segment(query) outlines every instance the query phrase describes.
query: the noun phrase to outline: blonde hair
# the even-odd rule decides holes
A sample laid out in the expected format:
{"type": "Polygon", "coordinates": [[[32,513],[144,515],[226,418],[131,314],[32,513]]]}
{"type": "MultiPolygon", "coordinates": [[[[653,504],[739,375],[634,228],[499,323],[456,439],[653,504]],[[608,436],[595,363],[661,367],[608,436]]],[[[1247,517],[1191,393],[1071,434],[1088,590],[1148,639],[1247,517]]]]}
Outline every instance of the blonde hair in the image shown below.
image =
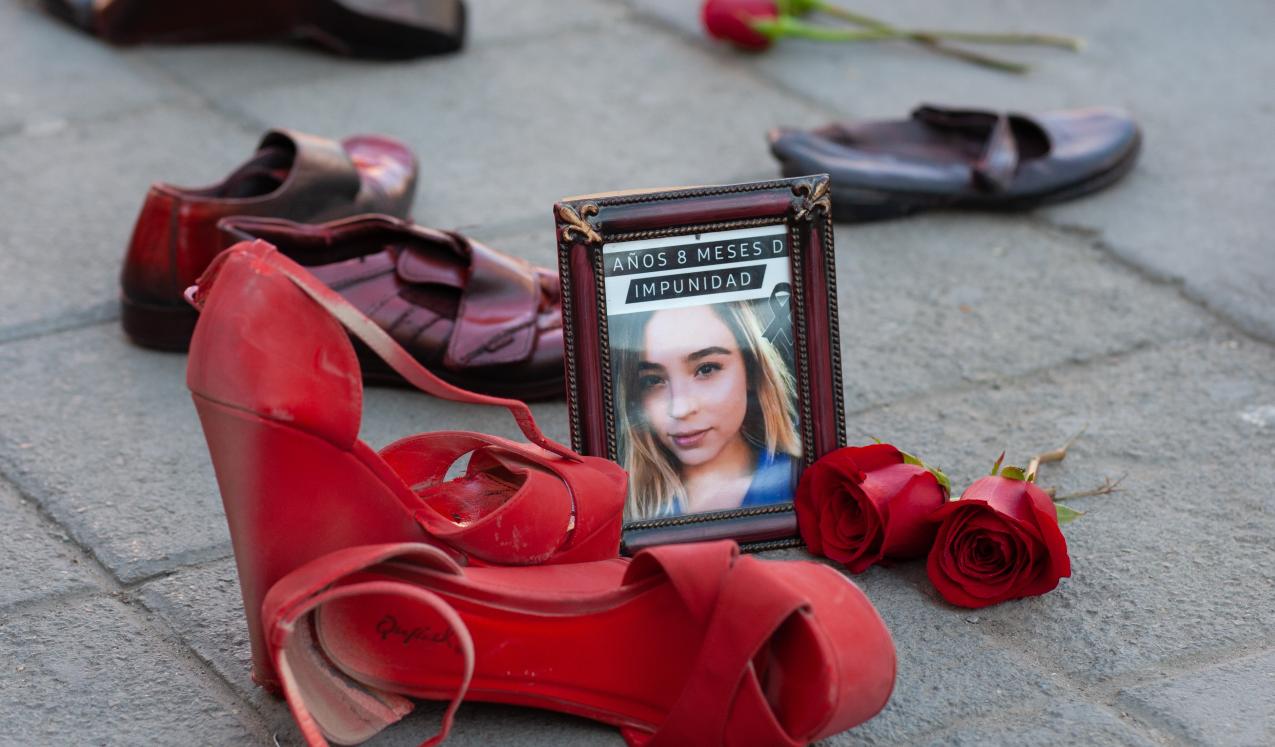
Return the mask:
{"type": "MultiPolygon", "coordinates": [[[[629,474],[629,496],[625,510],[625,520],[643,520],[668,515],[687,500],[687,491],[679,473],[678,460],[656,437],[647,425],[640,396],[636,396],[638,369],[643,353],[645,328],[654,312],[641,312],[612,319],[613,354],[616,362],[615,376],[618,455],[629,474]]],[[[795,424],[797,419],[794,377],[777,348],[764,335],[760,321],[749,302],[731,302],[709,306],[731,331],[745,363],[749,399],[741,432],[752,447],[773,456],[780,453],[799,458],[801,451],[800,437],[795,424]]]]}

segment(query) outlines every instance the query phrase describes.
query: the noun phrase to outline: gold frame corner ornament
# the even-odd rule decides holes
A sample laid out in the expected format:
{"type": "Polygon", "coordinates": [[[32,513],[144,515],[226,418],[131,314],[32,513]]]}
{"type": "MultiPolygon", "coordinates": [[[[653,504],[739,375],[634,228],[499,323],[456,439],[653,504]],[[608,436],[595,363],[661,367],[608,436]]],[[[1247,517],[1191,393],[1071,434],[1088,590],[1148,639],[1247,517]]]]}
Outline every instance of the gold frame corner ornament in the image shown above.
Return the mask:
{"type": "Polygon", "coordinates": [[[584,240],[587,244],[598,245],[603,244],[603,238],[587,219],[598,214],[599,208],[595,203],[586,203],[580,206],[578,214],[569,204],[559,204],[557,210],[559,218],[566,224],[561,229],[561,239],[564,243],[579,239],[584,240]]]}
{"type": "Polygon", "coordinates": [[[794,219],[798,221],[808,221],[814,219],[817,214],[821,212],[826,216],[831,214],[831,204],[830,181],[827,177],[816,180],[800,182],[792,186],[792,191],[801,200],[794,203],[794,219]]]}

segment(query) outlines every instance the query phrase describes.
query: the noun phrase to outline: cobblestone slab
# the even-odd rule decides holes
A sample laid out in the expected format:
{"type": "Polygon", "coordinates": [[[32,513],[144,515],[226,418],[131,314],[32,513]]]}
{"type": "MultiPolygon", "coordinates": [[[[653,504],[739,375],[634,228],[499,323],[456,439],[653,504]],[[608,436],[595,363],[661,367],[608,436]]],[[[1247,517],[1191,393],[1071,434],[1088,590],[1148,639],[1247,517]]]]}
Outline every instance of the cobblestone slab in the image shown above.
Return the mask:
{"type": "Polygon", "coordinates": [[[1045,669],[1091,684],[1185,658],[1214,655],[1275,633],[1275,574],[1269,561],[1275,551],[1275,418],[1263,419],[1275,400],[1275,384],[1267,374],[1275,364],[1275,354],[1263,344],[1213,337],[1119,356],[1111,361],[884,408],[851,420],[851,443],[865,443],[870,435],[895,443],[948,470],[958,490],[986,471],[999,452],[1008,447],[1010,463],[1023,463],[1034,453],[1054,448],[1087,426],[1066,462],[1042,469],[1041,483],[1065,494],[1095,487],[1106,477],[1125,478],[1118,493],[1068,502],[1087,514],[1065,528],[1073,564],[1073,577],[1044,597],[1000,605],[979,612],[983,629],[1034,658],[1045,669]]]}
{"type": "Polygon", "coordinates": [[[1229,173],[1177,174],[1148,163],[1136,181],[1105,199],[1096,198],[1048,210],[1050,221],[1091,228],[1115,254],[1153,273],[1182,284],[1188,294],[1220,312],[1246,330],[1269,341],[1275,339],[1275,264],[1270,259],[1271,236],[1275,228],[1266,196],[1275,193],[1275,163],[1263,163],[1256,157],[1253,163],[1229,173]],[[1195,185],[1188,193],[1180,188],[1185,182],[1195,185]]]}
{"type": "Polygon", "coordinates": [[[24,503],[10,484],[0,479],[0,516],[4,517],[5,540],[0,545],[0,592],[0,609],[16,603],[52,595],[95,587],[93,572],[82,563],[80,551],[72,545],[70,539],[40,518],[32,508],[24,503]]]}
{"type": "Polygon", "coordinates": [[[150,109],[92,124],[77,124],[46,134],[0,138],[0,173],[18,176],[0,181],[0,338],[32,324],[107,306],[117,298],[120,266],[148,185],[159,180],[193,187],[218,181],[252,151],[259,133],[248,133],[221,116],[195,106],[183,105],[150,109]]]}
{"type": "Polygon", "coordinates": [[[7,384],[0,389],[0,416],[5,424],[0,436],[0,459],[6,474],[100,560],[120,581],[128,582],[186,563],[229,554],[228,536],[204,440],[184,383],[185,356],[140,350],[128,344],[115,324],[104,325],[0,346],[0,369],[6,370],[7,384]]]}
{"type": "Polygon", "coordinates": [[[125,606],[107,597],[95,597],[49,608],[0,617],[0,657],[4,662],[4,675],[0,677],[0,709],[4,716],[4,741],[11,744],[91,744],[100,745],[177,744],[239,745],[255,739],[240,719],[242,715],[221,704],[216,693],[208,691],[210,679],[191,673],[198,664],[180,654],[145,629],[125,606]]]}
{"type": "Polygon", "coordinates": [[[88,122],[153,104],[158,101],[183,97],[179,90],[161,85],[158,79],[133,62],[129,53],[113,49],[19,2],[12,1],[0,4],[0,137],[17,133],[45,132],[66,127],[69,120],[88,122]]]}
{"type": "Polygon", "coordinates": [[[1172,287],[1154,287],[1078,238],[1035,228],[1016,218],[965,216],[931,216],[910,221],[836,228],[838,284],[847,409],[853,411],[927,391],[1017,374],[1130,349],[1152,342],[1196,335],[1213,326],[1207,315],[1183,301],[1172,287]]]}
{"type": "Polygon", "coordinates": [[[464,56],[431,62],[427,75],[414,66],[393,67],[361,77],[357,88],[340,79],[251,91],[237,98],[243,109],[258,120],[306,125],[321,132],[380,131],[403,138],[416,148],[423,169],[416,216],[441,227],[547,216],[554,201],[565,196],[605,190],[765,178],[775,173],[761,135],[782,117],[813,117],[817,111],[796,98],[758,86],[752,76],[641,24],[617,23],[588,34],[567,32],[519,45],[514,53],[499,46],[477,47],[464,56]],[[618,99],[599,97],[600,88],[628,92],[618,99]]]}
{"type": "Polygon", "coordinates": [[[1185,674],[1164,682],[1122,691],[1121,699],[1139,712],[1148,715],[1154,723],[1167,725],[1192,742],[1214,745],[1267,745],[1275,743],[1275,653],[1267,653],[1185,674]]]}

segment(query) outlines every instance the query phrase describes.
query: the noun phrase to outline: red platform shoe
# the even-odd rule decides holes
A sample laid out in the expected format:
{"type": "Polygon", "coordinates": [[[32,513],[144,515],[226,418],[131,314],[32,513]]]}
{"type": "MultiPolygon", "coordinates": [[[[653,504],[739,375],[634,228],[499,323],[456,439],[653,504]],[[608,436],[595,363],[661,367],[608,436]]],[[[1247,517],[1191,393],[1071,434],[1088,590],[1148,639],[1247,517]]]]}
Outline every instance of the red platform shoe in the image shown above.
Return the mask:
{"type": "Polygon", "coordinates": [[[614,462],[579,455],[543,436],[523,402],[474,394],[445,383],[415,361],[380,328],[332,290],[263,241],[239,243],[219,256],[187,296],[202,313],[191,344],[187,381],[207,439],[231,533],[254,653],[254,677],[268,687],[277,681],[265,650],[258,613],[266,591],[280,578],[308,561],[337,549],[364,544],[411,541],[440,545],[463,563],[488,564],[574,563],[617,556],[627,476],[614,462]],[[407,437],[377,453],[358,438],[363,390],[359,365],[346,328],[409,383],[435,396],[461,402],[509,408],[530,444],[467,432],[440,432],[407,437]],[[464,476],[444,482],[448,468],[466,453],[471,456],[464,476]]]}
{"type": "Polygon", "coordinates": [[[893,687],[897,659],[889,632],[864,594],[839,572],[817,563],[740,557],[733,541],[661,547],[640,552],[620,577],[621,561],[524,568],[461,568],[435,547],[407,544],[356,547],[326,555],[288,575],[271,589],[262,607],[271,653],[291,709],[309,745],[325,745],[324,736],[347,745],[367,739],[412,710],[406,696],[451,701],[438,734],[423,745],[443,741],[463,698],[546,708],[617,725],[631,747],[804,745],[862,723],[885,707],[893,687]]]}

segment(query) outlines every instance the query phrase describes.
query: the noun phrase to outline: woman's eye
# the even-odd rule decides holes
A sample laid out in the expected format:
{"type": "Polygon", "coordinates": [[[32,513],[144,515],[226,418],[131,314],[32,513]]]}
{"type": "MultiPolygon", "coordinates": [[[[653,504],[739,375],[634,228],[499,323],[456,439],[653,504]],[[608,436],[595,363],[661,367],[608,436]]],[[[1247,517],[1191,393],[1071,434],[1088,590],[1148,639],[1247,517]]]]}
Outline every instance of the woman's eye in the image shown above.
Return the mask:
{"type": "Polygon", "coordinates": [[[713,373],[722,369],[721,363],[705,363],[696,368],[695,375],[698,377],[705,377],[710,375],[713,373]]]}
{"type": "Polygon", "coordinates": [[[638,385],[641,390],[649,390],[662,384],[664,380],[661,376],[647,374],[639,377],[638,385]]]}

